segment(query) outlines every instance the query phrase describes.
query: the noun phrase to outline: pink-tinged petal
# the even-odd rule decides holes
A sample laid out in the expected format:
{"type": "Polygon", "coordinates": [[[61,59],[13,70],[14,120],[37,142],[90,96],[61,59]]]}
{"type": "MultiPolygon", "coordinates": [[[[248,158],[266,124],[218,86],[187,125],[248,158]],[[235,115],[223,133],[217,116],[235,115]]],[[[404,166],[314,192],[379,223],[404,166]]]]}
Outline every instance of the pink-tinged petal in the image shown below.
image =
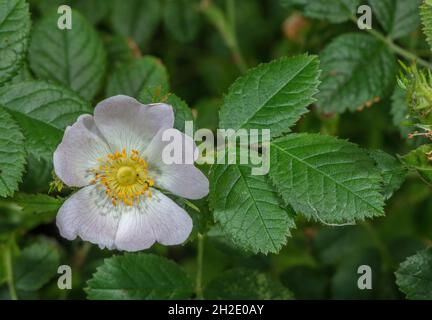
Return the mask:
{"type": "Polygon", "coordinates": [[[96,186],[89,186],[80,190],[71,196],[63,205],[60,209],[56,219],[56,224],[59,229],[61,236],[69,240],[73,240],[78,236],[82,239],[98,245],[102,248],[106,248],[110,249],[114,248],[114,243],[121,214],[119,207],[113,206],[109,199],[102,190],[98,190],[96,186]]]}
{"type": "Polygon", "coordinates": [[[157,190],[152,189],[153,197],[147,198],[141,201],[140,207],[130,207],[134,209],[123,212],[121,218],[118,228],[115,243],[115,247],[120,250],[133,251],[137,251],[149,248],[156,241],[164,245],[177,245],[183,243],[188,237],[192,230],[192,220],[185,210],[180,207],[172,200],[157,190]]]}
{"type": "Polygon", "coordinates": [[[115,240],[115,249],[133,252],[150,248],[156,241],[156,237],[153,231],[151,216],[145,212],[144,212],[142,208],[138,208],[132,205],[129,209],[124,211],[121,217],[115,240]]]}
{"type": "Polygon", "coordinates": [[[89,170],[98,166],[97,159],[105,156],[111,151],[103,139],[95,125],[92,115],[81,115],[74,124],[66,129],[62,141],[59,145],[54,153],[53,160],[55,173],[66,185],[76,187],[82,187],[88,185],[93,178],[93,174],[90,174],[89,170]]]}
{"type": "Polygon", "coordinates": [[[167,140],[167,135],[163,136],[166,129],[161,129],[154,137],[148,147],[144,152],[144,156],[149,164],[149,174],[154,180],[156,186],[169,191],[174,194],[181,197],[191,199],[199,199],[205,197],[209,191],[209,182],[206,176],[197,168],[193,164],[198,155],[198,150],[192,138],[175,129],[168,129],[170,133],[174,133],[179,139],[167,140]],[[167,154],[173,145],[178,151],[171,153],[178,155],[172,157],[173,162],[168,161],[167,154]],[[180,163],[176,162],[180,159],[180,163]]]}
{"type": "Polygon", "coordinates": [[[163,127],[172,127],[174,123],[174,114],[171,106],[163,103],[145,105],[140,103],[134,98],[122,95],[118,95],[109,98],[102,101],[96,106],[94,115],[96,124],[103,135],[113,149],[120,151],[125,147],[128,151],[135,149],[140,151],[144,149],[158,131],[163,127]]]}
{"type": "Polygon", "coordinates": [[[174,165],[163,166],[162,173],[156,180],[158,186],[178,196],[189,199],[200,199],[206,196],[209,192],[209,182],[206,176],[197,168],[192,165],[174,165]]]}

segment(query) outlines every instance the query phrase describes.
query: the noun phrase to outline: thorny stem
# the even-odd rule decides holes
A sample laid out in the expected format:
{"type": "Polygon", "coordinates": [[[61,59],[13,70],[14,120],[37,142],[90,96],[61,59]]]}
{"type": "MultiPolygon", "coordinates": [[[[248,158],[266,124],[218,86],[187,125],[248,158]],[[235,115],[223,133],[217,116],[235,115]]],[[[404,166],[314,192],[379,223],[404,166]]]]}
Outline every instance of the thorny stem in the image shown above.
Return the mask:
{"type": "Polygon", "coordinates": [[[196,286],[195,290],[197,299],[201,300],[204,298],[203,295],[202,278],[203,266],[204,244],[204,235],[198,233],[197,240],[197,261],[196,282],[196,286]]]}
{"type": "Polygon", "coordinates": [[[233,0],[226,0],[227,13],[226,15],[216,6],[212,4],[210,0],[202,0],[200,7],[201,11],[219,32],[223,40],[228,48],[231,52],[234,61],[241,73],[245,73],[247,70],[247,66],[244,59],[240,49],[238,43],[237,37],[235,29],[235,6],[233,0]]]}
{"type": "Polygon", "coordinates": [[[6,248],[6,251],[4,257],[5,262],[6,274],[9,292],[10,296],[12,300],[18,300],[18,298],[15,287],[13,274],[12,261],[11,245],[9,243],[6,248]]]}
{"type": "MultiPolygon", "coordinates": [[[[386,44],[392,51],[408,60],[417,62],[418,64],[428,68],[432,68],[432,64],[416,55],[406,50],[398,45],[390,38],[385,36],[379,32],[378,32],[373,29],[365,29],[365,31],[386,44]]],[[[357,19],[355,17],[351,17],[351,20],[355,23],[357,23],[357,19]]]]}

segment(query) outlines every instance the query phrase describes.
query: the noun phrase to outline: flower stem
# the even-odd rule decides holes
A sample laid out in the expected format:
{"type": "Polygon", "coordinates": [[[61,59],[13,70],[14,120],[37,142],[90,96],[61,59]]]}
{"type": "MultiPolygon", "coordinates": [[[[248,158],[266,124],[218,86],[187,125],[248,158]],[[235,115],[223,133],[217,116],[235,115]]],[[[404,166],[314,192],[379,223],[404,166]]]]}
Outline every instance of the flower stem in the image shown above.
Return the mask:
{"type": "Polygon", "coordinates": [[[200,7],[201,11],[207,18],[212,25],[217,29],[226,45],[231,52],[234,62],[237,66],[241,73],[245,73],[247,70],[247,66],[244,59],[240,49],[238,43],[237,37],[235,29],[235,6],[233,0],[227,0],[226,5],[228,11],[226,15],[216,6],[212,4],[210,0],[202,0],[200,7]]]}
{"type": "Polygon", "coordinates": [[[196,285],[195,290],[197,299],[201,300],[205,297],[203,297],[202,276],[203,266],[204,244],[204,235],[198,233],[197,240],[197,262],[196,281],[196,285]]]}
{"type": "Polygon", "coordinates": [[[18,300],[18,298],[15,287],[13,275],[12,259],[11,246],[12,245],[8,244],[4,255],[5,269],[7,280],[9,292],[10,296],[12,300],[18,300]]]}
{"type": "MultiPolygon", "coordinates": [[[[416,55],[403,48],[398,45],[390,38],[385,36],[379,32],[374,30],[375,29],[365,29],[365,31],[383,42],[395,53],[403,57],[408,60],[417,62],[418,64],[424,66],[422,67],[432,68],[432,64],[416,55]]],[[[351,20],[355,23],[357,23],[357,19],[355,17],[351,17],[351,20]]]]}
{"type": "Polygon", "coordinates": [[[432,64],[412,53],[408,51],[394,43],[392,39],[386,37],[376,31],[371,29],[372,30],[368,30],[370,34],[381,40],[387,44],[392,51],[408,60],[417,62],[418,64],[428,68],[432,68],[432,64]]]}

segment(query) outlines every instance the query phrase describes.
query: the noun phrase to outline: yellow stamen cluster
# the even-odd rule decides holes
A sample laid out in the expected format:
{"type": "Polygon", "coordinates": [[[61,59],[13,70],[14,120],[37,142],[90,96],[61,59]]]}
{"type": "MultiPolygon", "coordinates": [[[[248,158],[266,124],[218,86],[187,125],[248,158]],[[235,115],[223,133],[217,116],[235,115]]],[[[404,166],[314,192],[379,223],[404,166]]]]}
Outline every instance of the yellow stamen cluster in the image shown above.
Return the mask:
{"type": "Polygon", "coordinates": [[[139,151],[133,150],[128,154],[125,148],[121,152],[117,151],[97,160],[101,163],[99,167],[90,171],[95,176],[91,183],[100,185],[104,188],[106,193],[111,199],[112,203],[116,206],[121,203],[131,207],[135,203],[139,203],[139,198],[143,196],[152,197],[150,189],[154,184],[154,180],[151,179],[148,174],[148,163],[139,155],[139,151]]]}

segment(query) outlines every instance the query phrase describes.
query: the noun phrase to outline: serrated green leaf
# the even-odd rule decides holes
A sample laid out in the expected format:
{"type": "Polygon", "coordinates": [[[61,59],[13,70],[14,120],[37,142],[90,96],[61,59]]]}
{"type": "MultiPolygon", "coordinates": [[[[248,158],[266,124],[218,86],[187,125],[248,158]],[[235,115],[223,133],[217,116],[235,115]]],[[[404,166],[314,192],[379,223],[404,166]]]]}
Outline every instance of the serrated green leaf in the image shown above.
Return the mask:
{"type": "Polygon", "coordinates": [[[17,124],[2,106],[0,101],[0,197],[4,197],[11,196],[18,189],[18,185],[22,178],[25,166],[25,159],[24,138],[17,124]]]}
{"type": "Polygon", "coordinates": [[[206,234],[210,242],[216,246],[220,251],[229,256],[233,258],[232,262],[244,262],[248,259],[253,260],[253,267],[256,268],[265,267],[267,262],[269,261],[270,256],[264,255],[261,254],[257,255],[250,251],[246,251],[233,242],[231,238],[221,229],[220,224],[212,224],[209,228],[206,234]]]}
{"type": "Polygon", "coordinates": [[[354,111],[377,102],[385,97],[394,86],[396,74],[396,65],[395,58],[391,52],[383,42],[368,35],[362,34],[347,33],[338,37],[331,42],[320,55],[322,70],[322,82],[319,88],[321,92],[317,95],[318,105],[322,111],[329,112],[343,112],[347,110],[354,111]]]}
{"type": "Polygon", "coordinates": [[[236,245],[244,249],[259,253],[278,252],[286,242],[291,230],[295,226],[292,209],[282,204],[275,190],[266,176],[260,175],[252,175],[250,166],[236,164],[230,165],[213,165],[210,176],[211,185],[209,199],[215,220],[219,223],[224,233],[228,234],[236,245]]]}
{"type": "Polygon", "coordinates": [[[387,35],[394,39],[402,37],[414,31],[420,25],[419,8],[422,0],[412,0],[408,1],[404,0],[369,0],[373,13],[378,19],[384,30],[386,31],[387,35]]]}
{"type": "Polygon", "coordinates": [[[5,85],[13,84],[26,81],[30,81],[33,80],[33,77],[27,64],[28,63],[23,63],[15,76],[8,82],[5,85]]]}
{"type": "Polygon", "coordinates": [[[383,179],[383,194],[385,199],[389,199],[395,191],[397,191],[405,180],[407,171],[405,167],[394,157],[381,150],[372,150],[368,153],[376,163],[377,167],[380,172],[383,179]]]}
{"type": "Polygon", "coordinates": [[[28,291],[34,291],[39,289],[49,281],[57,272],[60,260],[59,254],[57,249],[54,245],[45,241],[31,245],[23,250],[14,263],[14,281],[17,289],[28,291]]]}
{"type": "Polygon", "coordinates": [[[63,204],[64,200],[60,198],[51,197],[45,194],[31,194],[19,193],[14,196],[14,202],[18,204],[25,212],[37,214],[44,213],[57,212],[63,204]]]}
{"type": "Polygon", "coordinates": [[[400,265],[398,269],[395,273],[396,277],[396,282],[400,290],[405,293],[408,299],[431,300],[432,298],[432,247],[419,252],[413,256],[409,257],[402,263],[400,265]]]}
{"type": "Polygon", "coordinates": [[[29,8],[27,2],[23,0],[4,0],[0,2],[0,84],[1,84],[11,79],[19,70],[25,58],[26,52],[27,51],[31,22],[29,8]]]}
{"type": "Polygon", "coordinates": [[[432,162],[429,158],[432,151],[432,144],[427,144],[421,146],[405,155],[400,158],[406,166],[410,169],[417,171],[421,178],[428,184],[432,184],[432,162]]]}
{"type": "Polygon", "coordinates": [[[159,22],[161,13],[161,6],[159,1],[147,0],[130,0],[126,1],[122,0],[114,0],[111,19],[114,31],[119,34],[124,36],[131,37],[138,45],[143,46],[146,44],[153,34],[159,22]]]}
{"type": "Polygon", "coordinates": [[[98,92],[101,86],[106,67],[106,53],[102,42],[95,30],[86,19],[77,11],[72,11],[72,29],[61,30],[57,25],[57,21],[60,16],[56,13],[50,14],[42,18],[35,26],[32,32],[32,37],[29,54],[30,67],[37,76],[42,79],[52,81],[67,86],[88,100],[92,99],[98,92]]]}
{"type": "Polygon", "coordinates": [[[361,0],[314,0],[312,1],[307,1],[306,5],[303,10],[305,16],[312,18],[321,19],[326,20],[333,23],[339,23],[344,22],[348,20],[352,17],[356,15],[357,9],[360,4],[361,0]]]}
{"type": "Polygon", "coordinates": [[[216,277],[206,286],[204,294],[205,298],[214,300],[218,299],[231,300],[285,300],[293,298],[292,293],[279,282],[271,278],[268,275],[252,270],[240,268],[227,271],[216,277]]]}
{"type": "Polygon", "coordinates": [[[121,256],[115,256],[105,260],[103,265],[99,267],[93,275],[92,279],[88,281],[87,296],[90,299],[186,299],[192,297],[193,289],[192,283],[185,272],[175,263],[165,258],[150,254],[133,254],[127,253],[121,256]]]}
{"type": "Polygon", "coordinates": [[[313,96],[317,91],[319,71],[318,59],[314,56],[301,55],[296,57],[278,59],[248,71],[245,75],[237,80],[230,88],[220,112],[220,127],[234,129],[270,129],[272,138],[290,131],[290,127],[307,111],[306,107],[314,101],[313,96]]]}
{"type": "Polygon", "coordinates": [[[0,101],[20,126],[26,139],[26,150],[32,154],[37,158],[51,159],[54,151],[63,136],[63,130],[69,125],[75,122],[78,116],[83,113],[91,113],[91,106],[75,93],[62,87],[40,81],[28,81],[0,88],[0,101]]]}
{"type": "Polygon", "coordinates": [[[431,0],[427,0],[421,5],[420,9],[420,13],[421,19],[423,26],[423,31],[425,35],[430,47],[432,48],[432,2],[431,0]]]}
{"type": "Polygon", "coordinates": [[[373,162],[364,151],[355,145],[344,140],[340,140],[333,137],[315,134],[292,134],[275,140],[271,144],[270,176],[278,191],[286,202],[292,206],[296,212],[304,214],[307,218],[332,223],[350,222],[383,215],[383,209],[384,201],[381,192],[381,178],[373,162]]]}
{"type": "Polygon", "coordinates": [[[164,20],[165,28],[174,39],[183,42],[187,42],[192,41],[196,36],[200,25],[199,0],[166,0],[164,8],[164,20]]]}
{"type": "Polygon", "coordinates": [[[138,98],[142,90],[154,88],[156,87],[161,89],[161,94],[166,94],[169,88],[168,75],[164,65],[156,57],[147,56],[134,60],[129,63],[122,65],[112,73],[108,80],[106,95],[108,96],[112,96],[120,94],[126,95],[138,98]]]}

